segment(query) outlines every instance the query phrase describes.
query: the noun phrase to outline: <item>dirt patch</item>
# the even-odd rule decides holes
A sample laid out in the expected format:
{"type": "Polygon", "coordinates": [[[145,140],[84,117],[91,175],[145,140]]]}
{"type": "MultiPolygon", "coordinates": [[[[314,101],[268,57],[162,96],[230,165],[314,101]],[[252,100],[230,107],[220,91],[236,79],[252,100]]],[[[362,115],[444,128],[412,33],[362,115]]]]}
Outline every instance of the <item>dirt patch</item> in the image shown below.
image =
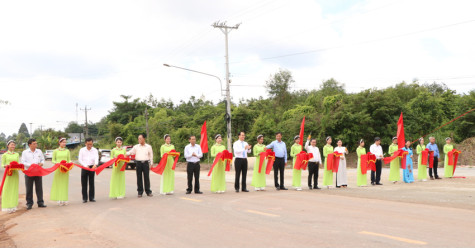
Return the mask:
{"type": "Polygon", "coordinates": [[[457,145],[456,144],[456,148],[462,152],[459,157],[459,163],[457,164],[464,165],[472,165],[472,167],[475,163],[475,137],[473,137],[465,140],[461,143],[457,145]]]}
{"type": "MultiPolygon", "coordinates": [[[[6,212],[1,212],[0,215],[0,247],[16,247],[16,246],[9,234],[8,235],[7,231],[18,224],[15,223],[9,224],[5,224],[10,220],[15,218],[21,215],[26,212],[26,208],[20,208],[14,213],[10,214],[6,212]]],[[[20,193],[19,198],[20,199],[24,199],[25,195],[20,193]]],[[[21,206],[23,202],[19,201],[19,206],[21,206]]],[[[1,203],[1,198],[0,200],[0,205],[1,203]]]]}

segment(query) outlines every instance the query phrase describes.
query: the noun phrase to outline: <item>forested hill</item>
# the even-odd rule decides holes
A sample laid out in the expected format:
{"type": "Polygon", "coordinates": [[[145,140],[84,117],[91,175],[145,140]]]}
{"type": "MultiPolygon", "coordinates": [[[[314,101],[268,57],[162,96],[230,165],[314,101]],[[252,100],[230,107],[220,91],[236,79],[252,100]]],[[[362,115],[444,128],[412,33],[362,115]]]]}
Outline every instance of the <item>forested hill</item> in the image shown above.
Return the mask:
{"type": "MultiPolygon", "coordinates": [[[[308,90],[292,91],[293,78],[289,71],[282,70],[268,78],[267,85],[268,98],[233,101],[232,110],[232,120],[233,140],[237,139],[237,135],[240,130],[247,132],[247,140],[254,145],[257,134],[264,134],[266,144],[274,140],[276,131],[282,131],[285,143],[292,144],[293,137],[298,134],[302,118],[306,115],[305,136],[309,134],[318,139],[318,147],[322,145],[326,136],[342,139],[343,143],[352,151],[356,149],[357,140],[365,139],[368,148],[375,136],[381,137],[383,146],[389,144],[392,137],[396,135],[396,126],[400,113],[404,112],[404,119],[406,138],[414,140],[461,114],[475,107],[475,89],[467,94],[458,94],[443,84],[400,83],[394,87],[382,89],[370,89],[355,93],[346,93],[343,85],[332,79],[323,82],[318,90],[308,90]]],[[[208,127],[208,139],[212,145],[215,134],[222,134],[224,138],[226,132],[225,113],[225,101],[214,104],[210,101],[195,98],[175,104],[171,101],[157,100],[152,96],[147,99],[132,99],[128,96],[122,96],[124,100],[120,102],[114,102],[114,108],[97,125],[97,135],[112,145],[115,136],[124,137],[126,144],[135,144],[138,133],[145,133],[145,123],[144,110],[148,107],[150,136],[148,142],[152,144],[155,151],[159,151],[164,134],[170,134],[177,150],[182,150],[188,142],[188,135],[195,134],[199,140],[200,127],[206,119],[208,127]]],[[[443,138],[450,136],[457,143],[467,138],[475,136],[475,113],[473,112],[432,134],[437,138],[439,144],[443,144],[443,138]]]]}

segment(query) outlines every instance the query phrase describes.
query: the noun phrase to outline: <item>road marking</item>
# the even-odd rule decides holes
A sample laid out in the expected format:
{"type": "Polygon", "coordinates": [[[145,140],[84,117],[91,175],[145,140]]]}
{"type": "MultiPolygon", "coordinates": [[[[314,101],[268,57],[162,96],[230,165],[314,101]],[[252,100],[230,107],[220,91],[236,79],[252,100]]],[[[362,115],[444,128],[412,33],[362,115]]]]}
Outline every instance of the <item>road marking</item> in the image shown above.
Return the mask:
{"type": "Polygon", "coordinates": [[[361,234],[376,236],[381,237],[382,237],[399,241],[412,244],[426,245],[428,243],[421,241],[415,240],[399,237],[383,234],[371,232],[366,231],[362,231],[358,233],[361,234]]]}
{"type": "Polygon", "coordinates": [[[191,201],[196,202],[202,202],[202,200],[194,199],[192,198],[180,197],[180,199],[191,201]]]}
{"type": "Polygon", "coordinates": [[[272,217],[280,217],[280,215],[277,215],[263,212],[252,210],[246,210],[246,212],[256,214],[267,216],[272,217]]]}

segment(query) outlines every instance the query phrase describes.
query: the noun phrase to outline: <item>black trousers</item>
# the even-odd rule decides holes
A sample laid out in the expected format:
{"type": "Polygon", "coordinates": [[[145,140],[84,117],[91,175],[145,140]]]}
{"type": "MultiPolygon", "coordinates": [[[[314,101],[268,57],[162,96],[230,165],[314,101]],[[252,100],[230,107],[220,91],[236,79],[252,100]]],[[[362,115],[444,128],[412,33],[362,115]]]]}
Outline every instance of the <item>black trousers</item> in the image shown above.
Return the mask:
{"type": "Polygon", "coordinates": [[[247,158],[236,158],[235,161],[234,166],[235,164],[235,190],[239,190],[240,188],[240,178],[242,172],[242,190],[247,190],[246,182],[248,166],[248,162],[247,158]]]}
{"type": "Polygon", "coordinates": [[[381,174],[382,168],[382,161],[381,159],[377,159],[375,163],[376,171],[371,171],[371,182],[374,183],[380,183],[381,174]]]}
{"type": "Polygon", "coordinates": [[[275,188],[284,188],[284,176],[285,166],[285,162],[284,158],[282,158],[276,157],[273,165],[274,175],[275,188]],[[278,177],[278,173],[280,170],[280,184],[279,186],[278,177]]]}
{"type": "MultiPolygon", "coordinates": [[[[87,201],[88,199],[88,183],[89,185],[89,200],[94,200],[95,198],[95,187],[94,182],[95,172],[82,169],[81,170],[81,178],[82,194],[83,200],[87,201]]],[[[94,166],[89,166],[90,169],[94,166]]]]}
{"type": "Polygon", "coordinates": [[[136,161],[136,167],[137,187],[138,195],[142,195],[144,192],[144,186],[145,188],[145,192],[147,195],[152,193],[151,189],[150,188],[150,178],[149,176],[150,172],[149,161],[136,161]]]}
{"type": "Polygon", "coordinates": [[[438,178],[438,171],[437,173],[438,165],[438,157],[434,157],[433,168],[428,168],[429,172],[429,176],[432,177],[433,177],[433,174],[435,178],[438,178]]]}
{"type": "Polygon", "coordinates": [[[40,176],[30,177],[26,175],[25,176],[26,197],[26,204],[31,206],[34,204],[33,197],[33,185],[34,183],[36,192],[37,200],[37,204],[39,205],[43,205],[44,203],[43,196],[42,181],[42,177],[40,176]]]}
{"type": "Polygon", "coordinates": [[[308,179],[308,184],[309,188],[312,188],[312,179],[313,177],[313,182],[314,188],[317,188],[318,184],[319,163],[320,162],[308,162],[308,168],[309,172],[308,179]]]}
{"type": "Polygon", "coordinates": [[[200,163],[198,162],[194,163],[192,162],[188,162],[187,165],[187,177],[188,185],[187,192],[191,192],[193,190],[193,186],[192,181],[193,181],[193,177],[195,178],[194,193],[199,192],[200,188],[199,180],[200,174],[200,163]]]}

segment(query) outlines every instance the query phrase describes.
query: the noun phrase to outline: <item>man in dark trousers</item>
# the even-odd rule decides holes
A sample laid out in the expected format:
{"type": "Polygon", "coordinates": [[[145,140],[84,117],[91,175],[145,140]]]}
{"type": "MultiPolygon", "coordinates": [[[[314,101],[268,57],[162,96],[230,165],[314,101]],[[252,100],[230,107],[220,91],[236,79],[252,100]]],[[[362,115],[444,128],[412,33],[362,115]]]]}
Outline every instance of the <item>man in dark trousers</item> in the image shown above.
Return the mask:
{"type": "Polygon", "coordinates": [[[284,177],[285,167],[287,164],[287,150],[285,142],[282,141],[282,133],[277,131],[276,136],[276,140],[267,146],[265,147],[268,149],[273,149],[273,150],[275,154],[275,159],[273,167],[274,171],[274,178],[275,186],[277,190],[286,190],[288,189],[284,187],[284,177]],[[280,172],[280,183],[279,185],[278,178],[278,172],[280,172]]]}
{"type": "Polygon", "coordinates": [[[200,159],[203,155],[200,145],[196,145],[196,138],[193,134],[189,139],[190,144],[186,146],[184,151],[185,155],[184,155],[187,162],[187,181],[188,187],[186,190],[186,194],[191,194],[193,187],[192,181],[194,176],[195,180],[195,184],[194,188],[195,194],[201,194],[199,181],[200,173],[200,159]]]}
{"type": "Polygon", "coordinates": [[[439,154],[439,150],[437,145],[435,142],[435,137],[430,137],[429,139],[430,143],[425,147],[430,150],[428,151],[433,151],[434,153],[433,169],[429,168],[428,167],[430,179],[432,180],[437,179],[441,179],[438,175],[438,171],[439,154]]]}
{"type": "Polygon", "coordinates": [[[382,185],[380,182],[381,173],[382,169],[382,161],[384,157],[383,150],[380,144],[381,144],[381,140],[379,137],[375,137],[375,143],[370,146],[370,152],[376,156],[376,161],[375,163],[376,171],[371,170],[371,184],[374,185],[382,185]]]}
{"type": "MultiPolygon", "coordinates": [[[[35,187],[37,199],[37,203],[39,208],[43,208],[47,206],[44,203],[43,197],[42,180],[41,176],[30,177],[26,175],[25,176],[26,196],[26,200],[27,210],[31,210],[34,203],[33,198],[33,184],[35,184],[35,187]]],[[[37,148],[37,141],[34,139],[29,139],[28,142],[29,149],[23,151],[22,153],[21,162],[27,170],[32,164],[38,164],[39,166],[43,166],[44,160],[44,156],[41,150],[37,148]]]]}
{"type": "Polygon", "coordinates": [[[150,186],[150,179],[149,175],[150,173],[150,169],[153,163],[153,152],[152,147],[148,144],[146,144],[146,139],[145,141],[146,135],[141,133],[138,137],[138,144],[133,147],[130,151],[125,154],[128,155],[135,155],[136,167],[137,186],[138,196],[140,198],[142,197],[144,190],[148,197],[153,196],[150,186]]]}
{"type": "MultiPolygon", "coordinates": [[[[85,167],[88,167],[94,170],[97,166],[99,161],[99,155],[97,149],[93,147],[93,139],[88,137],[85,141],[86,146],[80,149],[78,157],[79,163],[85,167]]],[[[86,203],[88,200],[88,195],[90,202],[95,202],[95,184],[94,186],[95,171],[90,171],[83,169],[81,171],[81,180],[83,203],[86,203]],[[89,186],[89,195],[88,193],[88,184],[89,186]]]]}
{"type": "Polygon", "coordinates": [[[248,192],[246,182],[248,166],[247,153],[251,153],[251,147],[248,143],[244,141],[245,137],[245,132],[240,131],[239,136],[239,140],[233,144],[233,148],[235,159],[234,165],[235,167],[235,188],[236,192],[239,192],[240,186],[240,178],[242,173],[242,192],[248,192]]]}

